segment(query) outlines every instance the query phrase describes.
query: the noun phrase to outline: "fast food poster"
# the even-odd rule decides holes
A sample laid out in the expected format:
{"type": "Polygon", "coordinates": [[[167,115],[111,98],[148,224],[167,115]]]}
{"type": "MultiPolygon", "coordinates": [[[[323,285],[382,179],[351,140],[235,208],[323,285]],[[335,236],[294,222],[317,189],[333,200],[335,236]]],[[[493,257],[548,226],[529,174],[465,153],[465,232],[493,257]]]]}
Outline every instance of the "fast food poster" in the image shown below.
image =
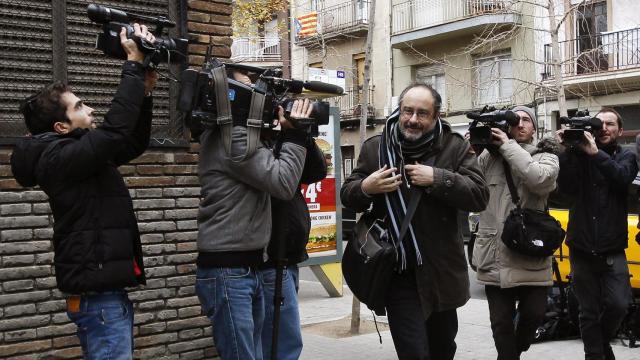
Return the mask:
{"type": "Polygon", "coordinates": [[[323,152],[327,166],[327,177],[319,182],[303,186],[301,191],[307,203],[309,209],[311,220],[311,228],[307,248],[307,252],[319,255],[330,255],[336,253],[337,229],[336,202],[336,183],[334,166],[335,156],[334,119],[331,115],[329,124],[320,126],[316,143],[323,152]]]}

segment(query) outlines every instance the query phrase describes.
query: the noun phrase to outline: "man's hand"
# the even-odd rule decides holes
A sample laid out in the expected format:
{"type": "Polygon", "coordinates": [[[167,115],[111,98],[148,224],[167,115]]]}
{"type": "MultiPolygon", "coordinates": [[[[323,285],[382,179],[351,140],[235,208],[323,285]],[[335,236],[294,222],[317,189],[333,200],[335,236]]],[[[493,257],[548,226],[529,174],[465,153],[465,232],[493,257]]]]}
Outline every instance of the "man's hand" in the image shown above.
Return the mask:
{"type": "Polygon", "coordinates": [[[144,86],[145,96],[147,96],[151,94],[157,83],[158,77],[158,73],[154,70],[147,70],[145,76],[144,86]]]}
{"type": "Polygon", "coordinates": [[[503,145],[504,144],[509,141],[509,137],[508,136],[505,132],[500,129],[496,128],[491,128],[492,144],[499,146],[503,145]]]}
{"type": "Polygon", "coordinates": [[[416,162],[415,164],[409,164],[405,165],[405,170],[407,175],[410,179],[412,185],[425,186],[431,186],[434,182],[434,171],[433,167],[420,164],[416,162]]]}
{"type": "Polygon", "coordinates": [[[400,179],[401,175],[391,176],[392,172],[398,171],[396,168],[387,169],[387,164],[384,167],[374,172],[362,181],[361,188],[365,193],[370,195],[389,192],[397,190],[402,182],[400,179]]]}
{"type": "Polygon", "coordinates": [[[562,144],[564,140],[563,139],[564,133],[564,129],[560,129],[555,132],[555,137],[558,142],[558,143],[562,144]]]}
{"type": "Polygon", "coordinates": [[[289,117],[292,121],[286,119],[284,115],[284,110],[280,106],[278,114],[280,124],[283,130],[286,129],[294,128],[294,124],[296,119],[300,119],[309,118],[313,109],[312,102],[308,99],[301,100],[299,99],[294,101],[289,117]]]}
{"type": "MultiPolygon", "coordinates": [[[[121,44],[124,50],[127,55],[127,60],[132,61],[136,61],[142,64],[144,61],[144,53],[139,49],[137,45],[133,39],[128,39],[127,36],[126,30],[124,27],[121,29],[120,36],[121,44]]],[[[145,25],[140,25],[137,23],[133,23],[134,31],[134,35],[142,40],[152,43],[155,41],[155,36],[149,31],[145,25]]]]}
{"type": "Polygon", "coordinates": [[[586,143],[582,143],[579,145],[580,149],[588,155],[592,156],[597,154],[599,150],[598,149],[595,140],[594,136],[589,132],[588,131],[584,131],[584,136],[586,140],[586,143]]]}
{"type": "Polygon", "coordinates": [[[491,128],[492,138],[492,144],[499,146],[503,145],[504,144],[509,141],[509,139],[506,133],[505,134],[502,130],[495,128],[491,128]]]}

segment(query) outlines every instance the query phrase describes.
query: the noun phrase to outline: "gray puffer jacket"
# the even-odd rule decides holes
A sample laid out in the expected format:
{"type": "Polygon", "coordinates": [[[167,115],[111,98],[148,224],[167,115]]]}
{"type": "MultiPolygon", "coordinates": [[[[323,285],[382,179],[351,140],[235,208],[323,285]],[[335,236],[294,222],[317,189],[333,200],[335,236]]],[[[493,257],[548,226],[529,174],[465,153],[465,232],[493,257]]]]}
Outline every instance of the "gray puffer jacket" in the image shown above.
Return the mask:
{"type": "Polygon", "coordinates": [[[499,155],[485,151],[479,156],[478,160],[490,190],[490,199],[486,210],[480,214],[479,227],[475,242],[472,261],[477,268],[477,278],[479,283],[507,288],[519,286],[547,286],[552,284],[551,257],[539,258],[525,256],[508,249],[501,240],[503,225],[509,213],[514,207],[506,180],[503,163],[504,158],[510,164],[513,178],[521,200],[521,207],[526,208],[544,210],[549,194],[556,188],[556,181],[559,171],[559,160],[556,154],[558,147],[554,139],[546,138],[541,140],[537,147],[530,144],[519,144],[514,140],[510,140],[499,148],[499,155]]]}

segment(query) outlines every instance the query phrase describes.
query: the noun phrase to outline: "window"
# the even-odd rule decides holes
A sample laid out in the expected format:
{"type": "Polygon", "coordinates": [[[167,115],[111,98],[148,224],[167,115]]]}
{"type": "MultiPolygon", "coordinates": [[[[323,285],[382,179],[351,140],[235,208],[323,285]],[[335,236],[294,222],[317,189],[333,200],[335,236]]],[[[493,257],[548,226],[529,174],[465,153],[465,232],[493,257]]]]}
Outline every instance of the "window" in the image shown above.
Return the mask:
{"type": "Polygon", "coordinates": [[[609,66],[607,56],[603,51],[603,38],[600,34],[607,31],[607,6],[606,2],[598,2],[594,3],[589,3],[578,6],[575,10],[575,30],[577,37],[576,49],[577,73],[579,74],[595,72],[602,70],[607,70],[609,66]]]}
{"type": "Polygon", "coordinates": [[[422,82],[430,85],[441,95],[442,101],[442,106],[441,110],[447,109],[446,108],[447,101],[446,96],[446,84],[444,71],[441,66],[428,65],[430,66],[420,66],[415,69],[415,82],[422,82]]]}
{"type": "Polygon", "coordinates": [[[312,11],[319,11],[323,9],[324,7],[324,0],[311,0],[311,2],[310,6],[312,11]]]}
{"type": "Polygon", "coordinates": [[[490,105],[512,103],[513,87],[513,82],[512,61],[510,53],[477,59],[474,61],[475,73],[475,82],[476,90],[475,105],[490,105]]]}

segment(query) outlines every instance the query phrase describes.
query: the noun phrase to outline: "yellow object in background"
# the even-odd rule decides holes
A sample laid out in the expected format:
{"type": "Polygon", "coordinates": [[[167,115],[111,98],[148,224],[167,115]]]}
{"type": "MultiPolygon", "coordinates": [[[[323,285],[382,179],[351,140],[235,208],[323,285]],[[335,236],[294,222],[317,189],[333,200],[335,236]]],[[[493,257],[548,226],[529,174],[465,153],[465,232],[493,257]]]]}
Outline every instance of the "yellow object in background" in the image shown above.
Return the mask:
{"type": "MultiPolygon", "coordinates": [[[[636,235],[638,232],[637,226],[638,222],[638,215],[628,215],[628,248],[626,249],[626,253],[629,270],[631,277],[631,284],[632,288],[640,290],[640,246],[635,240],[636,235]]],[[[563,283],[567,281],[567,277],[570,273],[569,254],[569,250],[564,242],[561,248],[555,254],[556,259],[558,262],[563,283]]],[[[550,214],[555,218],[561,222],[563,228],[566,230],[568,221],[568,210],[558,209],[551,209],[550,214]]]]}

